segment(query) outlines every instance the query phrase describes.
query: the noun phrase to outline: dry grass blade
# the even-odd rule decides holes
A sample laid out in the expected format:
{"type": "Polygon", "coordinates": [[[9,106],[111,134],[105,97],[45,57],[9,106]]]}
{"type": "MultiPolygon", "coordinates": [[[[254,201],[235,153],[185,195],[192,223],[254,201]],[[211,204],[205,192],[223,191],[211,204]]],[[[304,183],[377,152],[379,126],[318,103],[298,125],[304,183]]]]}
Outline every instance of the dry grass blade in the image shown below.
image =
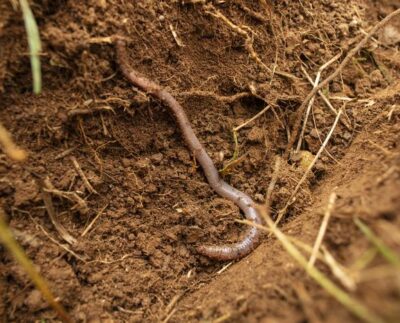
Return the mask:
{"type": "Polygon", "coordinates": [[[308,103],[315,94],[324,87],[328,85],[336,76],[338,76],[342,69],[349,63],[359,50],[363,48],[371,37],[381,28],[397,15],[400,15],[400,9],[397,9],[387,16],[374,26],[368,34],[351,50],[343,60],[337,69],[333,73],[317,86],[312,89],[302,103],[298,110],[297,115],[296,121],[288,144],[285,153],[285,159],[287,159],[294,144],[296,140],[299,130],[302,118],[302,114],[303,115],[308,103]]]}
{"type": "Polygon", "coordinates": [[[258,118],[272,107],[269,105],[267,105],[267,106],[251,118],[246,121],[242,124],[234,128],[233,131],[236,132],[243,128],[243,127],[247,125],[258,118]]]}
{"type": "Polygon", "coordinates": [[[357,300],[352,297],[334,283],[320,271],[314,267],[309,267],[306,259],[300,252],[280,230],[275,225],[275,224],[264,209],[263,215],[266,223],[273,234],[281,243],[285,249],[301,266],[307,273],[311,277],[332,296],[354,314],[366,322],[373,323],[381,323],[383,320],[357,300]]]}
{"type": "Polygon", "coordinates": [[[5,215],[3,209],[0,208],[0,240],[5,246],[13,256],[16,260],[24,269],[38,290],[42,293],[43,297],[49,304],[57,313],[63,322],[73,322],[69,316],[66,312],[62,305],[57,302],[54,296],[50,290],[46,281],[42,277],[36,269],[33,263],[29,259],[21,247],[14,238],[11,231],[6,223],[4,219],[5,215]]]}
{"type": "Polygon", "coordinates": [[[72,245],[76,243],[76,239],[69,234],[69,233],[64,227],[57,219],[52,200],[50,193],[46,190],[46,186],[45,181],[39,180],[38,181],[39,183],[42,196],[46,209],[51,221],[59,234],[65,241],[72,245]]]}
{"type": "Polygon", "coordinates": [[[327,250],[325,246],[322,246],[321,248],[323,252],[324,258],[325,263],[328,265],[331,270],[332,274],[341,282],[344,287],[351,291],[355,291],[356,287],[356,285],[355,281],[346,271],[344,267],[340,265],[328,250],[327,250]]]}
{"type": "Polygon", "coordinates": [[[274,170],[269,186],[268,186],[265,198],[265,204],[268,209],[270,209],[269,208],[271,201],[272,194],[277,181],[280,173],[281,161],[281,157],[279,156],[277,156],[275,161],[274,170]]]}
{"type": "Polygon", "coordinates": [[[297,282],[296,282],[293,287],[299,299],[308,322],[311,323],[320,323],[321,321],[316,313],[313,308],[314,308],[314,304],[313,300],[309,294],[308,293],[303,283],[297,282]]]}
{"type": "Polygon", "coordinates": [[[71,208],[74,209],[78,209],[81,214],[84,215],[88,213],[89,209],[87,204],[86,201],[81,198],[78,194],[74,192],[62,191],[55,189],[51,182],[50,182],[49,178],[46,178],[44,182],[45,191],[49,193],[53,194],[59,197],[67,199],[74,203],[77,203],[71,208]]]}
{"type": "Polygon", "coordinates": [[[35,223],[40,229],[51,241],[64,250],[69,253],[77,259],[78,259],[81,261],[86,263],[86,259],[80,256],[70,249],[67,246],[60,243],[55,239],[39,224],[35,221],[34,221],[35,223]]]}
{"type": "MultiPolygon", "coordinates": [[[[305,131],[309,115],[315,99],[315,95],[314,95],[309,102],[304,119],[303,123],[303,127],[302,127],[298,142],[298,144],[295,151],[298,152],[300,149],[305,131]]],[[[323,70],[327,68],[328,67],[340,57],[339,53],[326,63],[321,66],[318,70],[315,80],[312,84],[314,88],[318,86],[323,70]]]]}
{"type": "Polygon", "coordinates": [[[81,178],[83,182],[84,185],[89,192],[93,194],[98,194],[98,193],[93,187],[90,183],[80,166],[78,162],[74,156],[73,157],[72,155],[71,160],[76,171],[81,178]]]}
{"type": "Polygon", "coordinates": [[[227,103],[232,103],[236,101],[245,97],[249,97],[253,95],[252,93],[248,92],[240,92],[235,94],[231,96],[227,96],[219,95],[213,92],[209,91],[195,90],[190,90],[192,91],[187,91],[178,93],[175,95],[179,97],[186,96],[193,96],[206,97],[210,97],[218,101],[224,102],[227,103]]]}
{"type": "Polygon", "coordinates": [[[223,174],[227,171],[230,167],[238,162],[239,150],[238,135],[238,131],[250,123],[258,118],[266,112],[272,107],[268,105],[267,106],[251,118],[246,121],[240,125],[234,128],[233,129],[233,137],[235,146],[232,158],[230,159],[220,172],[223,174]]]}
{"type": "Polygon", "coordinates": [[[106,204],[98,213],[95,217],[90,223],[84,230],[81,235],[81,237],[84,237],[90,230],[96,221],[102,214],[108,206],[110,204],[106,204]]]}
{"type": "Polygon", "coordinates": [[[387,261],[398,268],[400,268],[400,257],[391,249],[378,237],[375,234],[370,228],[359,219],[355,217],[354,221],[355,223],[362,232],[366,237],[377,249],[387,261]]]}
{"type": "MultiPolygon", "coordinates": [[[[333,106],[331,102],[330,101],[320,89],[318,92],[318,95],[322,98],[326,105],[332,113],[336,116],[338,112],[337,111],[333,106]]],[[[352,129],[352,128],[350,124],[351,122],[347,116],[347,120],[341,119],[340,120],[340,121],[350,132],[352,129]]],[[[301,67],[302,71],[305,76],[312,86],[314,87],[314,82],[302,65],[301,67]]],[[[334,97],[329,97],[332,98],[334,97]]],[[[347,101],[349,100],[344,100],[347,101]]]]}
{"type": "Polygon", "coordinates": [[[332,192],[329,198],[328,204],[321,224],[320,229],[316,238],[312,253],[308,263],[308,266],[313,266],[317,257],[318,252],[320,248],[323,238],[325,234],[334,204],[336,200],[336,193],[332,192]]]}
{"type": "Polygon", "coordinates": [[[39,57],[41,49],[41,43],[40,39],[39,32],[36,22],[28,2],[27,0],[19,0],[22,11],[29,44],[31,65],[32,70],[33,86],[33,90],[35,94],[39,94],[41,91],[42,82],[41,77],[41,66],[39,57]]]}
{"type": "MultiPolygon", "coordinates": [[[[356,286],[355,280],[349,275],[347,270],[337,262],[324,246],[321,247],[323,254],[318,250],[316,254],[316,258],[321,261],[325,263],[330,269],[333,275],[341,282],[343,286],[352,291],[355,290],[356,286]]],[[[294,237],[290,236],[285,237],[294,245],[307,253],[311,255],[313,253],[313,249],[310,245],[294,237]]],[[[234,221],[243,224],[256,227],[261,230],[269,233],[272,235],[272,231],[264,226],[252,222],[247,220],[236,220],[234,221]]]]}
{"type": "Polygon", "coordinates": [[[325,149],[325,148],[331,137],[334,131],[342,113],[342,109],[340,109],[330,130],[319,150],[316,155],[312,161],[309,165],[302,177],[296,186],[288,200],[284,208],[280,210],[276,222],[275,220],[275,225],[277,226],[283,217],[286,212],[287,208],[293,203],[295,195],[296,195],[300,187],[307,177],[309,173],[319,158],[321,154],[325,149]]]}
{"type": "Polygon", "coordinates": [[[5,153],[7,155],[12,159],[16,161],[22,161],[26,159],[27,155],[27,154],[24,150],[17,147],[13,141],[10,134],[4,126],[0,123],[0,145],[2,146],[5,153]]]}
{"type": "Polygon", "coordinates": [[[107,105],[100,105],[102,106],[98,106],[90,108],[78,108],[70,110],[69,110],[67,114],[68,118],[71,118],[82,115],[93,114],[96,112],[113,112],[111,113],[115,114],[115,112],[113,108],[111,106],[107,105]]]}
{"type": "Polygon", "coordinates": [[[237,25],[229,19],[218,10],[210,3],[207,3],[204,7],[206,13],[216,18],[221,20],[234,31],[239,34],[245,38],[245,47],[249,54],[252,59],[262,68],[271,73],[271,78],[273,78],[273,75],[276,74],[286,78],[294,82],[299,80],[297,77],[289,73],[275,69],[272,71],[267,65],[263,63],[259,56],[256,52],[254,48],[254,42],[253,40],[255,32],[247,26],[243,25],[237,25]]]}
{"type": "MultiPolygon", "coordinates": [[[[313,96],[310,100],[308,104],[304,118],[303,124],[299,138],[297,146],[295,150],[296,154],[300,150],[304,135],[306,127],[310,112],[315,100],[315,96],[313,96]]],[[[313,84],[314,88],[317,87],[320,80],[321,73],[319,71],[318,73],[313,84]]]]}

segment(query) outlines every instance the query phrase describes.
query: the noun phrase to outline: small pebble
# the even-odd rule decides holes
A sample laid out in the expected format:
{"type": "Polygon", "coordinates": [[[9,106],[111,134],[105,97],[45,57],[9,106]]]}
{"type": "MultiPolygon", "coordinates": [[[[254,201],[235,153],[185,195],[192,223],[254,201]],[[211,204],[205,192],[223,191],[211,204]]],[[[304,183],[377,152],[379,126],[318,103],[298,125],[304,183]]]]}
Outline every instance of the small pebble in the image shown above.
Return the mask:
{"type": "Polygon", "coordinates": [[[125,167],[129,167],[131,165],[131,161],[127,158],[123,158],[122,161],[121,160],[123,166],[125,167]]]}
{"type": "Polygon", "coordinates": [[[315,128],[313,128],[310,132],[310,136],[316,139],[318,139],[318,135],[319,133],[317,129],[315,128]]]}

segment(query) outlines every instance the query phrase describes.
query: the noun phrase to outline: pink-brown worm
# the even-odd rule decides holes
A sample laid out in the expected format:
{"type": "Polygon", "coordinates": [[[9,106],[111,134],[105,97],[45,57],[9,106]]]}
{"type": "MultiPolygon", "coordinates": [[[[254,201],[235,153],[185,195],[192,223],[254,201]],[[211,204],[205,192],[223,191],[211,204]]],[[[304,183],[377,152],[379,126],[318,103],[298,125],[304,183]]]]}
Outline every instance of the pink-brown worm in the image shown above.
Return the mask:
{"type": "MultiPolygon", "coordinates": [[[[218,170],[198,139],[183,108],[168,91],[130,67],[124,41],[118,40],[116,44],[117,57],[118,63],[124,75],[133,85],[157,98],[165,104],[175,118],[179,126],[185,141],[189,149],[201,166],[209,184],[217,194],[234,202],[244,212],[245,216],[248,220],[258,224],[262,224],[261,217],[254,201],[247,195],[231,186],[220,178],[218,170]]],[[[260,231],[253,225],[240,242],[223,245],[201,245],[196,248],[197,252],[212,259],[221,260],[233,260],[238,259],[248,254],[257,247],[260,242],[260,231]]]]}

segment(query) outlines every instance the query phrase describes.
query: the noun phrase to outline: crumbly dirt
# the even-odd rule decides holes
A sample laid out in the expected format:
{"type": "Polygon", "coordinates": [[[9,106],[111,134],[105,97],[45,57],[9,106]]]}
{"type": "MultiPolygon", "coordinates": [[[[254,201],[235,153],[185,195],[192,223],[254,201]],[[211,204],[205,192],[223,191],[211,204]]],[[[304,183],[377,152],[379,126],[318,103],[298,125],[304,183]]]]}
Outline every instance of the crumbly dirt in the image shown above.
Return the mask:
{"type": "MultiPolygon", "coordinates": [[[[25,30],[20,11],[12,6],[12,0],[0,3],[0,120],[12,134],[15,141],[29,152],[29,160],[20,165],[0,154],[0,200],[15,236],[74,320],[82,322],[198,322],[358,322],[357,318],[319,287],[282,248],[278,241],[265,235],[260,246],[250,255],[221,271],[227,263],[212,261],[195,253],[194,247],[201,243],[224,243],[238,240],[246,227],[234,221],[241,216],[238,207],[213,192],[185,145],[175,122],[164,106],[131,86],[118,69],[112,40],[117,36],[126,39],[132,65],[170,90],[184,106],[198,136],[219,169],[228,166],[223,173],[224,180],[263,203],[271,179],[276,158],[283,155],[295,121],[297,109],[311,88],[302,71],[302,65],[314,79],[319,67],[339,53],[350,50],[375,23],[400,6],[398,0],[224,1],[32,1],[31,6],[39,26],[43,48],[42,57],[43,90],[41,95],[32,95],[32,82],[25,30]],[[85,201],[85,206],[51,193],[57,219],[77,241],[73,246],[66,243],[53,226],[43,202],[43,182],[46,178],[58,190],[75,193],[85,201]],[[230,164],[235,149],[231,130],[262,110],[268,104],[274,107],[238,132],[239,160],[230,164]],[[218,17],[215,9],[251,36],[258,63],[250,54],[243,35],[218,17]],[[74,167],[74,157],[96,192],[90,192],[74,167]],[[237,99],[230,98],[241,91],[249,94],[237,99]],[[96,217],[93,227],[83,236],[84,231],[96,217]]],[[[314,243],[329,196],[334,190],[338,196],[323,244],[338,262],[354,274],[361,260],[372,255],[366,269],[387,267],[387,262],[371,248],[371,244],[354,224],[353,217],[360,217],[395,251],[400,251],[400,55],[400,22],[398,18],[384,28],[351,62],[325,91],[336,108],[343,107],[345,112],[327,147],[286,213],[281,225],[283,232],[310,245],[314,243]]],[[[11,256],[0,247],[0,315],[4,322],[58,319],[11,256]]],[[[371,271],[370,275],[357,280],[357,288],[350,293],[389,322],[400,321],[400,278],[371,271]]],[[[272,216],[282,209],[307,167],[307,159],[293,156],[289,161],[283,161],[271,201],[272,216]]],[[[316,98],[302,146],[303,156],[317,153],[335,118],[321,99],[316,98]]],[[[317,261],[318,267],[340,285],[327,266],[317,261]]],[[[321,74],[324,79],[339,66],[336,62],[321,74]]]]}

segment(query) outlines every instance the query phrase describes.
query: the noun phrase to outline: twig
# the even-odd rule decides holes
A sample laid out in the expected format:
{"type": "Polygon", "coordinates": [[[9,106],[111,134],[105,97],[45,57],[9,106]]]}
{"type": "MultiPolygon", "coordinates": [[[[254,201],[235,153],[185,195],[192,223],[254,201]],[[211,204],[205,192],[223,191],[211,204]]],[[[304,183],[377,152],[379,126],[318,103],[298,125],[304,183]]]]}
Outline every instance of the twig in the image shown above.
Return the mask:
{"type": "Polygon", "coordinates": [[[241,156],[238,160],[239,153],[238,134],[239,130],[253,121],[259,117],[272,107],[268,105],[266,107],[254,116],[240,125],[232,129],[233,137],[235,146],[232,158],[229,160],[220,172],[223,174],[233,165],[241,161],[241,160],[245,155],[241,156]]]}
{"type": "Polygon", "coordinates": [[[268,23],[270,22],[268,18],[265,17],[265,16],[258,12],[256,12],[252,10],[245,5],[240,1],[235,1],[236,4],[244,11],[252,17],[264,23],[268,23]]]}
{"type": "Polygon", "coordinates": [[[112,44],[115,39],[115,37],[113,36],[106,36],[104,37],[94,37],[87,39],[88,43],[93,44],[112,44]]]}
{"type": "Polygon", "coordinates": [[[276,225],[278,225],[286,211],[289,206],[293,203],[295,195],[296,195],[300,187],[307,177],[309,173],[319,158],[321,154],[324,150],[330,139],[334,131],[339,120],[343,110],[341,109],[340,109],[330,130],[319,150],[316,155],[312,161],[309,165],[302,177],[296,186],[288,200],[284,208],[280,210],[276,221],[276,225]]]}
{"type": "Polygon", "coordinates": [[[247,26],[243,26],[239,27],[239,26],[235,24],[219,11],[211,4],[209,4],[205,6],[206,9],[206,13],[210,14],[212,16],[221,20],[237,33],[241,35],[245,38],[245,46],[249,53],[252,58],[261,66],[265,69],[271,72],[271,69],[266,66],[261,60],[258,55],[255,51],[253,45],[253,39],[245,29],[249,29],[248,28],[247,26]]]}
{"type": "MultiPolygon", "coordinates": [[[[306,126],[310,112],[313,105],[314,104],[315,96],[313,96],[309,102],[306,111],[304,119],[303,124],[299,138],[297,146],[295,150],[296,154],[300,150],[303,139],[304,134],[306,126]]],[[[318,84],[320,79],[320,74],[318,71],[316,78],[314,82],[314,88],[319,85],[318,84]]]]}
{"type": "Polygon", "coordinates": [[[84,185],[90,193],[98,194],[98,193],[92,186],[85,175],[79,164],[74,156],[73,157],[72,155],[71,160],[76,171],[79,175],[83,181],[84,185]]]}
{"type": "MultiPolygon", "coordinates": [[[[331,112],[335,115],[337,115],[337,111],[330,102],[329,100],[321,90],[319,90],[318,93],[320,96],[324,101],[328,107],[331,112]]],[[[307,71],[302,65],[301,68],[301,69],[303,73],[307,79],[313,87],[314,88],[317,86],[319,85],[314,82],[311,77],[307,71]]]]}
{"type": "Polygon", "coordinates": [[[388,119],[388,121],[391,121],[391,119],[396,109],[396,108],[400,107],[398,106],[394,104],[393,104],[390,109],[387,115],[388,119]]]}
{"type": "Polygon", "coordinates": [[[314,244],[311,256],[308,263],[308,266],[313,266],[317,257],[317,255],[327,228],[328,223],[337,197],[335,192],[332,192],[329,197],[328,205],[327,205],[323,220],[322,221],[317,237],[314,244]]]}
{"type": "Polygon", "coordinates": [[[232,157],[219,172],[222,174],[226,174],[228,170],[229,169],[242,162],[246,158],[249,153],[250,152],[247,152],[243,154],[239,157],[239,147],[237,137],[237,133],[233,133],[235,146],[233,155],[232,157]]]}
{"type": "MultiPolygon", "coordinates": [[[[312,111],[312,115],[313,123],[315,129],[317,133],[318,139],[321,145],[322,145],[323,142],[321,137],[320,132],[317,127],[317,123],[315,119],[314,111],[312,111]]],[[[334,163],[340,164],[340,162],[333,156],[332,155],[326,147],[325,151],[328,156],[334,161],[336,162],[334,163]]],[[[344,119],[342,118],[340,118],[339,121],[339,122],[344,119]]]]}
{"type": "Polygon", "coordinates": [[[376,180],[376,184],[381,184],[391,176],[395,173],[399,171],[400,171],[400,168],[396,166],[391,166],[383,175],[379,176],[376,180]]]}
{"type": "Polygon", "coordinates": [[[302,118],[302,114],[303,115],[308,103],[315,94],[320,90],[329,84],[341,71],[361,48],[365,46],[368,41],[372,36],[374,34],[394,17],[400,14],[400,9],[397,9],[376,24],[366,36],[351,50],[343,60],[337,69],[328,77],[316,87],[311,90],[299,108],[297,112],[296,120],[293,129],[290,140],[287,146],[285,153],[284,158],[287,159],[294,144],[296,140],[299,130],[302,118]]]}

